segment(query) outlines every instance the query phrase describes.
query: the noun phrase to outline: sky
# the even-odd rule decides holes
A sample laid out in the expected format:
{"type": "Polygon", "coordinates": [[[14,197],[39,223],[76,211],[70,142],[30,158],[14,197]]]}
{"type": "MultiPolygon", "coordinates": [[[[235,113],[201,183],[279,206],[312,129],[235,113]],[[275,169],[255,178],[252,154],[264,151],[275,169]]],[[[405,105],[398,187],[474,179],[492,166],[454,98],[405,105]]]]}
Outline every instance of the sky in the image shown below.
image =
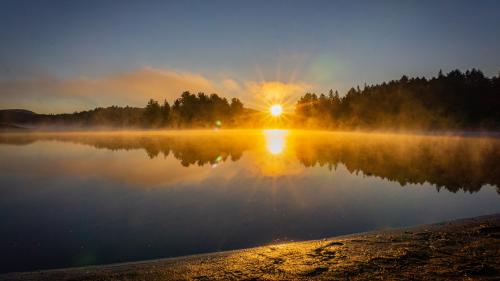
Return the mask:
{"type": "Polygon", "coordinates": [[[327,93],[329,89],[338,90],[342,96],[351,87],[398,79],[403,75],[433,77],[442,69],[444,73],[456,69],[480,68],[487,76],[498,75],[500,68],[500,1],[291,1],[188,1],[110,1],[106,0],[92,1],[0,0],[0,108],[25,108],[41,113],[71,112],[102,106],[119,105],[144,106],[149,98],[172,101],[184,91],[214,93],[229,97],[238,97],[249,107],[257,107],[277,95],[292,103],[305,92],[327,93]]]}

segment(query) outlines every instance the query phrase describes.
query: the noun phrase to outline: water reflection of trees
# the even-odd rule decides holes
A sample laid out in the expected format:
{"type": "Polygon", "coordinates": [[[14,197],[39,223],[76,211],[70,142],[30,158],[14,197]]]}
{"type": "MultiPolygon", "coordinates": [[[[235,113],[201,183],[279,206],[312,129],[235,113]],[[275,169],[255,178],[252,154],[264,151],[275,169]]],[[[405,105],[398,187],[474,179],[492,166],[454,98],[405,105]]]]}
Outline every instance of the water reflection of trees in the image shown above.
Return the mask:
{"type": "Polygon", "coordinates": [[[0,143],[9,144],[29,144],[34,142],[43,140],[48,141],[59,141],[90,145],[99,149],[106,149],[114,151],[123,150],[133,150],[144,149],[151,159],[162,156],[166,157],[170,154],[175,158],[179,160],[182,165],[186,167],[193,165],[202,166],[206,164],[214,164],[219,162],[223,162],[229,159],[236,161],[240,159],[244,151],[251,147],[251,142],[245,141],[248,139],[237,136],[224,135],[222,138],[217,135],[201,135],[191,134],[183,136],[167,135],[153,135],[101,134],[9,134],[4,135],[0,135],[0,143]]]}
{"type": "Polygon", "coordinates": [[[403,186],[409,183],[422,184],[426,182],[436,185],[438,190],[442,187],[454,192],[461,189],[471,192],[477,191],[485,184],[495,184],[499,192],[500,178],[500,139],[445,137],[427,137],[383,135],[351,134],[333,134],[327,138],[310,138],[306,141],[297,141],[295,146],[298,159],[307,167],[318,165],[333,169],[340,163],[344,164],[351,174],[361,172],[366,175],[371,175],[398,182],[403,186]]]}
{"type": "MultiPolygon", "coordinates": [[[[291,134],[286,138],[288,153],[285,155],[294,155],[306,167],[320,166],[335,169],[340,164],[344,165],[350,173],[356,174],[360,172],[366,175],[396,181],[401,185],[429,183],[436,185],[438,190],[443,187],[453,192],[461,190],[472,192],[478,191],[483,185],[489,184],[497,186],[497,190],[500,194],[500,140],[489,138],[443,137],[427,137],[396,135],[357,134],[332,133],[334,134],[291,134]]],[[[114,150],[131,150],[144,149],[150,158],[173,156],[184,166],[214,164],[229,160],[238,161],[244,152],[265,145],[261,134],[199,134],[174,135],[108,134],[6,134],[0,136],[0,143],[21,145],[41,140],[49,140],[69,142],[90,145],[96,148],[114,150]]]]}
{"type": "Polygon", "coordinates": [[[249,143],[239,140],[233,137],[225,138],[219,138],[211,136],[197,136],[177,137],[173,136],[137,137],[121,137],[95,137],[77,141],[92,145],[98,148],[104,148],[114,150],[144,149],[151,159],[161,156],[166,157],[170,154],[175,158],[179,160],[183,166],[197,165],[202,166],[206,164],[214,164],[217,162],[229,160],[236,161],[241,158],[243,151],[249,148],[249,143]]]}

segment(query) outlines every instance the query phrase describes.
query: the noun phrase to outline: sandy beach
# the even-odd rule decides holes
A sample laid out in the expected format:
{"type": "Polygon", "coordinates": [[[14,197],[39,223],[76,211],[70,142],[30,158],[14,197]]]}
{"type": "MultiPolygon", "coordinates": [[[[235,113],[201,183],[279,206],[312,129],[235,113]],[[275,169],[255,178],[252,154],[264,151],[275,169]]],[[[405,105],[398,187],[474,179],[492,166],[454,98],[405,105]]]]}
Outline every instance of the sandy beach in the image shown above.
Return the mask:
{"type": "Polygon", "coordinates": [[[500,214],[419,226],[349,235],[319,240],[270,245],[248,249],[159,260],[77,268],[6,274],[0,276],[0,280],[307,280],[311,279],[322,280],[399,280],[403,279],[422,280],[498,280],[500,276],[500,214]]]}

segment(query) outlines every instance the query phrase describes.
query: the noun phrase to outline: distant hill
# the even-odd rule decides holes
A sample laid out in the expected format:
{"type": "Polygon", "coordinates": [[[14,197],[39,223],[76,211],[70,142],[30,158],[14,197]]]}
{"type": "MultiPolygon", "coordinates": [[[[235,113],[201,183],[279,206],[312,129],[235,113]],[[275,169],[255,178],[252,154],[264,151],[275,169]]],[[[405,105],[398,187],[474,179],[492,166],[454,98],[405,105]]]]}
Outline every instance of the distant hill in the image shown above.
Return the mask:
{"type": "Polygon", "coordinates": [[[7,109],[3,110],[0,110],[0,124],[2,124],[2,128],[10,126],[14,126],[17,124],[21,124],[34,123],[40,120],[41,115],[29,110],[21,109],[7,109]]]}

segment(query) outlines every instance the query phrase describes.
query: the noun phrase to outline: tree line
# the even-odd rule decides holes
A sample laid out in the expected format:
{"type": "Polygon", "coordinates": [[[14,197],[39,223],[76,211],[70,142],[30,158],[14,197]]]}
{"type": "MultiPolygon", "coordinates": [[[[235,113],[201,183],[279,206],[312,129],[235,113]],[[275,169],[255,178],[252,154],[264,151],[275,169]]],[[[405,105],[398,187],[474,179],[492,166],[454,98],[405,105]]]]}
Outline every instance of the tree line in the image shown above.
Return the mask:
{"type": "Polygon", "coordinates": [[[358,88],[351,88],[344,97],[339,97],[339,92],[330,90],[328,95],[323,94],[307,93],[296,103],[294,120],[295,126],[304,127],[314,127],[352,129],[360,128],[365,129],[403,129],[426,130],[455,129],[498,129],[500,125],[500,75],[492,78],[485,77],[480,70],[473,69],[464,73],[459,70],[454,70],[445,75],[440,71],[437,77],[429,79],[423,77],[409,78],[403,75],[400,80],[396,80],[376,85],[365,85],[363,89],[358,88]]]}
{"type": "Polygon", "coordinates": [[[244,107],[242,102],[236,98],[232,98],[230,103],[226,98],[220,97],[216,94],[207,95],[203,93],[199,93],[196,95],[186,91],[182,93],[181,97],[175,100],[172,106],[165,99],[162,105],[151,98],[145,108],[142,117],[144,127],[203,127],[212,126],[219,127],[225,124],[230,125],[235,125],[237,120],[244,112],[244,107]]]}
{"type": "MultiPolygon", "coordinates": [[[[351,129],[424,130],[500,130],[500,74],[491,78],[486,77],[480,70],[473,69],[465,72],[454,70],[445,75],[440,71],[438,75],[429,79],[423,77],[409,78],[405,75],[400,79],[381,84],[352,88],[341,98],[338,92],[332,90],[327,94],[306,93],[298,100],[292,113],[274,125],[302,128],[351,129]]],[[[114,106],[66,114],[56,114],[44,115],[22,110],[4,110],[0,112],[0,124],[27,124],[57,126],[94,126],[128,128],[167,128],[264,127],[273,125],[262,122],[271,120],[267,112],[258,112],[245,107],[239,99],[233,97],[230,101],[214,93],[209,95],[202,93],[194,94],[186,91],[170,105],[165,99],[161,104],[152,98],[144,108],[114,106]]]]}
{"type": "Polygon", "coordinates": [[[236,98],[229,100],[216,94],[207,95],[203,93],[193,94],[186,91],[170,105],[166,99],[161,105],[157,100],[150,99],[144,108],[127,106],[123,107],[117,106],[112,106],[104,108],[100,107],[90,110],[65,114],[37,114],[33,113],[20,115],[14,110],[8,110],[0,115],[0,123],[11,124],[26,124],[42,126],[99,127],[130,128],[197,128],[232,127],[249,122],[248,118],[255,112],[244,107],[242,102],[236,98]]]}

